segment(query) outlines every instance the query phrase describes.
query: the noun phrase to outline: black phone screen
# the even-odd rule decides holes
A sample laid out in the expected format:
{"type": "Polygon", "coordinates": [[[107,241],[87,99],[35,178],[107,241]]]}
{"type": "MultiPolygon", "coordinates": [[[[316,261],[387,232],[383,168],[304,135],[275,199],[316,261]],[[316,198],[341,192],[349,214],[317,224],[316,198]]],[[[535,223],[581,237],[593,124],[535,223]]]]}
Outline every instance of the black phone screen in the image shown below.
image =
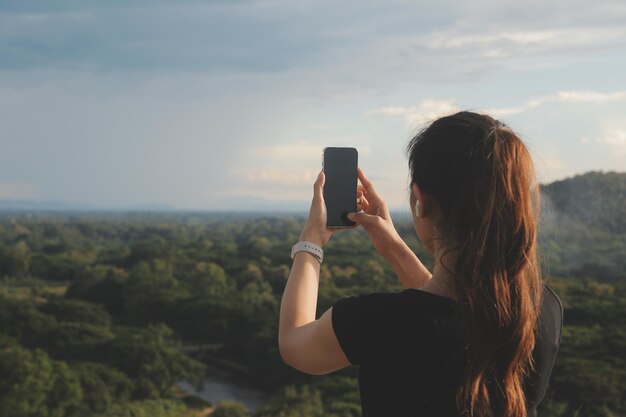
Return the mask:
{"type": "Polygon", "coordinates": [[[349,227],[356,224],[345,217],[348,213],[356,211],[356,197],[358,154],[355,148],[328,147],[324,149],[323,164],[323,170],[325,174],[325,183],[323,191],[327,212],[327,227],[349,227]]]}

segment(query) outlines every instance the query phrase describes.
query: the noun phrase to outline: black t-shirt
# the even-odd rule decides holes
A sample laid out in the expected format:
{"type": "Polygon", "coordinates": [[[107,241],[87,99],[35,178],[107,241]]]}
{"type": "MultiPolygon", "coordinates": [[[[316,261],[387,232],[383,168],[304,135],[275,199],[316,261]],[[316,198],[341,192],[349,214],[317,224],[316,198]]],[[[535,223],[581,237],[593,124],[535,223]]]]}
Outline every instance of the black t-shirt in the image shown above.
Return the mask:
{"type": "MultiPolygon", "coordinates": [[[[455,396],[457,387],[461,381],[466,363],[463,347],[463,317],[457,303],[450,299],[420,290],[407,289],[397,293],[378,293],[342,298],[333,305],[332,322],[337,339],[351,364],[359,366],[359,382],[363,417],[444,416],[457,416],[455,396]]],[[[533,354],[536,371],[525,382],[528,416],[536,417],[536,407],[544,397],[561,338],[563,312],[560,300],[550,288],[545,285],[538,329],[538,336],[533,354]]]]}

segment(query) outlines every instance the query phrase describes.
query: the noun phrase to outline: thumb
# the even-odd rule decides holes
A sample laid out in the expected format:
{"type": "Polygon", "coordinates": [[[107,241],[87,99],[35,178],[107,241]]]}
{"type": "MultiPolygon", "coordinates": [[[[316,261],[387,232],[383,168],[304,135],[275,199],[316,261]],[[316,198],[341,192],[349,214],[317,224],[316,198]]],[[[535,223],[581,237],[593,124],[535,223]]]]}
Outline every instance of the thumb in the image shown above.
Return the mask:
{"type": "Polygon", "coordinates": [[[323,188],[325,181],[325,176],[323,171],[320,171],[316,180],[314,184],[314,192],[313,201],[316,202],[323,202],[323,188]]]}
{"type": "Polygon", "coordinates": [[[366,226],[372,225],[379,221],[379,216],[374,215],[370,215],[362,212],[358,212],[352,213],[347,214],[348,219],[358,224],[366,226]]]}

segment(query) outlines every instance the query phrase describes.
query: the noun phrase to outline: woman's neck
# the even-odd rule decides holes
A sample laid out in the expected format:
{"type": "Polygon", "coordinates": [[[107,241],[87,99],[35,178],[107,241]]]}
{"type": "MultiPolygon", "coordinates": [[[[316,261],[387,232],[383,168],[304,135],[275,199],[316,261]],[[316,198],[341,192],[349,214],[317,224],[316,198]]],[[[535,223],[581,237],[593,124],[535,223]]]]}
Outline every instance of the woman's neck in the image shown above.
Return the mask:
{"type": "Polygon", "coordinates": [[[435,261],[431,280],[421,288],[425,291],[456,300],[456,297],[454,281],[454,267],[456,260],[456,258],[452,252],[449,252],[442,248],[436,248],[435,255],[435,261]]]}

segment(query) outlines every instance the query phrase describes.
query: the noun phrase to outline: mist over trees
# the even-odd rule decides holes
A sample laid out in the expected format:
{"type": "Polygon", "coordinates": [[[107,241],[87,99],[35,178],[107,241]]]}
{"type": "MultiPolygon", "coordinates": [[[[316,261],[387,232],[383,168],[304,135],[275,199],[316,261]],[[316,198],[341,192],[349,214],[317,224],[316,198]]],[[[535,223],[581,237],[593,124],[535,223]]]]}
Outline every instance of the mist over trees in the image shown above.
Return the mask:
{"type": "Polygon", "coordinates": [[[550,276],[591,277],[601,280],[613,280],[623,276],[626,269],[626,173],[614,173],[592,172],[542,186],[543,203],[539,233],[544,272],[550,276]]]}
{"type": "MultiPolygon", "coordinates": [[[[305,376],[283,364],[278,353],[277,334],[279,304],[291,264],[290,247],[298,238],[305,217],[184,213],[0,212],[0,416],[29,416],[195,416],[206,404],[197,404],[173,388],[182,379],[198,384],[217,362],[228,364],[242,382],[255,384],[267,392],[271,400],[254,412],[229,401],[214,405],[214,416],[319,416],[352,417],[361,416],[355,367],[322,377],[305,376]],[[182,345],[212,345],[216,350],[209,355],[186,354],[182,345]]],[[[540,415],[549,417],[572,416],[604,417],[626,415],[626,363],[626,331],[623,325],[626,303],[626,174],[594,172],[543,186],[544,203],[540,242],[544,273],[565,306],[565,325],[561,349],[540,415]]],[[[320,281],[318,316],[342,296],[379,291],[402,290],[391,268],[376,254],[363,230],[336,232],[327,248],[320,281]]],[[[433,260],[419,243],[410,221],[395,221],[400,234],[428,266],[433,260]]]]}

